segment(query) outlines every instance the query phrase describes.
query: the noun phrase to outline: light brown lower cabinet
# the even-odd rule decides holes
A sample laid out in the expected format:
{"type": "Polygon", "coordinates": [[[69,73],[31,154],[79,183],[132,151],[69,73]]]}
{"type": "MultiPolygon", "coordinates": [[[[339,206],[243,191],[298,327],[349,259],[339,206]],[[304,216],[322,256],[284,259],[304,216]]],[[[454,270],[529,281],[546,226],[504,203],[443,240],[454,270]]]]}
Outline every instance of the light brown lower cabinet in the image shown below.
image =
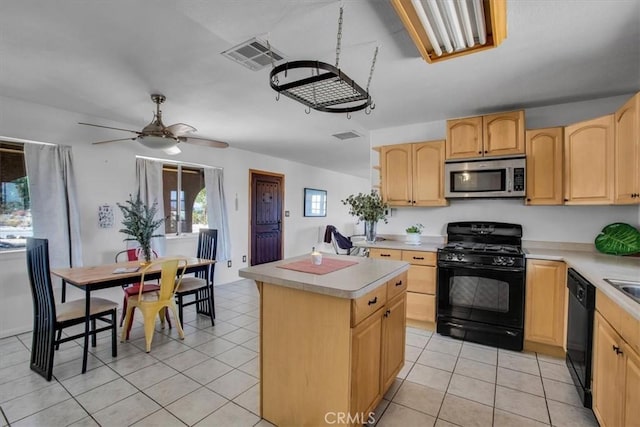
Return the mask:
{"type": "Polygon", "coordinates": [[[565,262],[557,261],[529,259],[526,266],[525,322],[524,327],[525,349],[563,357],[566,338],[567,292],[566,284],[567,268],[565,262]]]}
{"type": "MultiPolygon", "coordinates": [[[[638,414],[640,402],[640,356],[633,350],[632,345],[638,344],[627,342],[600,312],[596,310],[594,326],[593,365],[593,378],[592,382],[593,398],[593,411],[601,427],[631,427],[640,425],[638,414]]],[[[639,322],[635,319],[629,318],[621,320],[620,312],[616,312],[611,319],[618,329],[623,329],[621,321],[639,322]]],[[[598,293],[596,304],[602,296],[598,293]]]]}
{"type": "Polygon", "coordinates": [[[260,400],[262,417],[276,425],[361,425],[365,423],[404,364],[405,353],[406,296],[407,276],[406,271],[371,292],[353,300],[313,293],[263,282],[259,283],[261,297],[260,400]]]}

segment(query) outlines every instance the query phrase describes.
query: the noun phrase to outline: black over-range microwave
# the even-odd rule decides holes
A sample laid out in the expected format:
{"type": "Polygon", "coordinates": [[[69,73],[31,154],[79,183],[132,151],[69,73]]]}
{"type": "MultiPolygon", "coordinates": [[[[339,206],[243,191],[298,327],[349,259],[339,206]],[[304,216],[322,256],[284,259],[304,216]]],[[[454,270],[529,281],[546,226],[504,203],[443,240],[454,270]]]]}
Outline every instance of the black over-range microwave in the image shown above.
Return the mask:
{"type": "Polygon", "coordinates": [[[453,161],[445,163],[445,198],[525,198],[525,168],[526,162],[524,157],[516,157],[514,158],[484,159],[465,161],[453,161]]]}

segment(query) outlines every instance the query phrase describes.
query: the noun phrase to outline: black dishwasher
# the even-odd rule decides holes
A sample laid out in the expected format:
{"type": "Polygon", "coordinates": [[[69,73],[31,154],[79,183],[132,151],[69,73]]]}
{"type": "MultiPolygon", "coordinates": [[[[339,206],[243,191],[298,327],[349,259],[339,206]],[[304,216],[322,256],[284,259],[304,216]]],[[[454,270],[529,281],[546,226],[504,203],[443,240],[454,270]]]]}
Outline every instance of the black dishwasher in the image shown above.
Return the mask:
{"type": "Polygon", "coordinates": [[[569,295],[567,334],[567,344],[566,363],[584,406],[588,408],[592,407],[591,382],[592,349],[593,331],[593,323],[595,304],[595,287],[573,269],[568,270],[567,284],[569,295]]]}

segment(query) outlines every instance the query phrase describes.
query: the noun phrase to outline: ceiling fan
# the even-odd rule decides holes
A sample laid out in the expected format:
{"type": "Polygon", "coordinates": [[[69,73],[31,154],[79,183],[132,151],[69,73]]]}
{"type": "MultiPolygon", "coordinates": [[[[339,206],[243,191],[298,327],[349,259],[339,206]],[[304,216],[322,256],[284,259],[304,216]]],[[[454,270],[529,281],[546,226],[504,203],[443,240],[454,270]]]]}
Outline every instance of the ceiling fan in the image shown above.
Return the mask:
{"type": "Polygon", "coordinates": [[[195,132],[196,128],[183,123],[177,123],[166,127],[162,121],[162,113],[159,106],[166,100],[166,96],[159,94],[152,94],[151,99],[156,105],[156,109],[153,120],[140,131],[131,130],[80,122],[79,124],[96,127],[124,131],[133,133],[137,136],[96,142],[92,144],[100,144],[112,142],[131,140],[136,140],[146,147],[163,150],[168,154],[177,154],[181,151],[177,146],[178,143],[184,142],[202,146],[217,148],[225,148],[229,145],[224,142],[203,138],[199,138],[185,135],[195,132]]]}

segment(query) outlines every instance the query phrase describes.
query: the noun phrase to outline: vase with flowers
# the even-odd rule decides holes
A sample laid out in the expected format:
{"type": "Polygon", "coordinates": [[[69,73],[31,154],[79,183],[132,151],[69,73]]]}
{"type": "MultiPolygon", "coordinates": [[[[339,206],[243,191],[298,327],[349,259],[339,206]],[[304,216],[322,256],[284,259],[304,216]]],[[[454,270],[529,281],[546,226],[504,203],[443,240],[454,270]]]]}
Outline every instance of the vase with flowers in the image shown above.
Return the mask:
{"type": "Polygon", "coordinates": [[[156,202],[149,206],[141,200],[140,196],[138,193],[135,199],[131,194],[128,200],[123,204],[117,203],[117,205],[123,213],[122,229],[118,230],[128,236],[123,240],[128,241],[137,241],[140,247],[141,254],[143,255],[145,264],[148,264],[151,260],[151,239],[162,236],[161,234],[154,234],[155,230],[164,222],[164,219],[154,219],[158,211],[156,202]]]}
{"type": "Polygon", "coordinates": [[[375,242],[377,221],[383,220],[387,224],[386,214],[388,206],[374,189],[369,193],[359,193],[356,195],[351,195],[340,202],[349,207],[349,214],[357,217],[359,221],[364,221],[365,227],[365,240],[369,243],[375,242]]]}

